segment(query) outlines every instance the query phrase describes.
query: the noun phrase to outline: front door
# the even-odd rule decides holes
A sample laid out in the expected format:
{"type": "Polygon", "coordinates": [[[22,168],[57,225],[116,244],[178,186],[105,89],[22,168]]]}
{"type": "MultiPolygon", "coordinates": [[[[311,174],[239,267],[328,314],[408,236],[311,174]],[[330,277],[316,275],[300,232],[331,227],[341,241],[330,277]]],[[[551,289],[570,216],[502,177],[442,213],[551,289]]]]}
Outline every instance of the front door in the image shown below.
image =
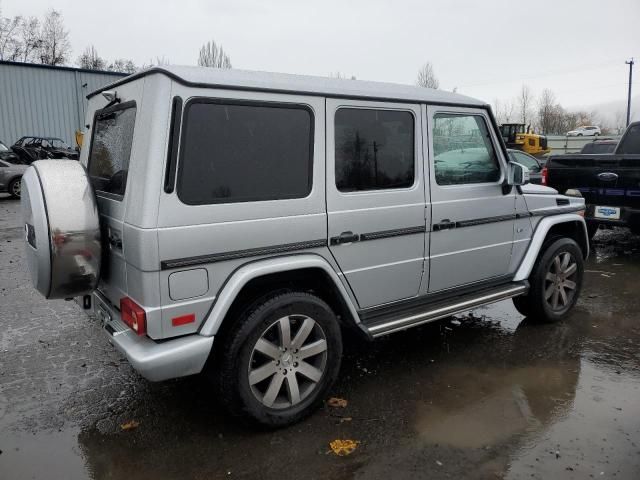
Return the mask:
{"type": "Polygon", "coordinates": [[[484,110],[478,109],[429,106],[427,112],[429,127],[430,184],[432,205],[431,228],[429,293],[500,278],[507,275],[513,246],[515,214],[515,190],[504,194],[502,185],[506,175],[506,160],[498,146],[498,139],[484,110]]]}
{"type": "Polygon", "coordinates": [[[415,296],[419,293],[425,261],[425,194],[423,170],[422,125],[419,105],[327,99],[326,107],[327,131],[327,196],[328,230],[330,249],[353,292],[361,309],[415,296]]]}

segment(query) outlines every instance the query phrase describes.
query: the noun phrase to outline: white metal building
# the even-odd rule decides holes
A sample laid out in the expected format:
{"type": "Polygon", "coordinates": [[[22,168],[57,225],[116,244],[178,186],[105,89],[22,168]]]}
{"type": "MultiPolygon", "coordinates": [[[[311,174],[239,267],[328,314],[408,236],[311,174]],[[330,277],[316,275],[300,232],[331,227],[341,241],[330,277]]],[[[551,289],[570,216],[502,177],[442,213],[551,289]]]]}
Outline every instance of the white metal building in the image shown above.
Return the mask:
{"type": "Polygon", "coordinates": [[[72,146],[76,145],[74,137],[76,130],[84,130],[85,116],[87,102],[86,95],[91,92],[124,76],[120,73],[87,70],[67,67],[53,67],[45,65],[0,61],[0,140],[9,146],[22,136],[36,136],[59,137],[72,146]]]}

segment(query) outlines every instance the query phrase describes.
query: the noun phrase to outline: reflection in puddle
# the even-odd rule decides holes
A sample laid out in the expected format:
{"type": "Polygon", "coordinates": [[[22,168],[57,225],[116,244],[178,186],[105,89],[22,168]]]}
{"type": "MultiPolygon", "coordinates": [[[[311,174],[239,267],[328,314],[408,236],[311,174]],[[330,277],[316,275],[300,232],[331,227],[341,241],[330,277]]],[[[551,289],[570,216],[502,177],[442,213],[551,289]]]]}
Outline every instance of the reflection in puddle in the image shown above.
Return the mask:
{"type": "MultiPolygon", "coordinates": [[[[126,365],[104,366],[87,358],[87,371],[108,372],[98,375],[89,373],[73,394],[60,393],[43,380],[56,375],[56,358],[42,357],[41,372],[32,376],[31,390],[20,390],[22,383],[0,379],[0,446],[0,478],[92,478],[96,479],[179,478],[329,478],[333,480],[357,478],[538,478],[640,478],[640,329],[638,287],[640,263],[635,246],[624,246],[620,252],[613,243],[599,247],[587,267],[586,286],[578,307],[565,323],[534,326],[517,314],[510,302],[502,302],[464,316],[400,333],[370,344],[348,340],[341,377],[332,394],[349,400],[345,409],[325,408],[300,425],[274,432],[254,432],[225,416],[206,382],[193,378],[153,385],[132,374],[126,365]],[[328,443],[339,437],[361,441],[356,452],[341,459],[328,452],[328,443]],[[46,390],[58,405],[16,411],[14,404],[28,405],[36,390],[46,390]],[[134,419],[141,424],[135,431],[121,432],[119,424],[134,419]],[[61,430],[53,429],[51,418],[60,420],[61,430]]],[[[25,376],[25,371],[9,371],[10,378],[25,376]]]]}

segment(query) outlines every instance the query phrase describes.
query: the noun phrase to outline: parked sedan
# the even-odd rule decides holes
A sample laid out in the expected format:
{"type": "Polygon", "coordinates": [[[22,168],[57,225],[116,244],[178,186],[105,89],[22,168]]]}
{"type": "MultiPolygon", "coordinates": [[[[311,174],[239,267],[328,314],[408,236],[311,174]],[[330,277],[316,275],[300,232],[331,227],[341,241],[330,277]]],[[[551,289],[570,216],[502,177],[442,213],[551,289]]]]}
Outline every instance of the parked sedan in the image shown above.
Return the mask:
{"type": "Polygon", "coordinates": [[[19,157],[8,147],[0,140],[0,159],[10,163],[19,163],[19,157]]]}
{"type": "Polygon", "coordinates": [[[0,192],[6,192],[15,198],[20,198],[21,188],[21,178],[25,171],[26,171],[29,166],[10,163],[0,159],[0,192]]]}
{"type": "Polygon", "coordinates": [[[566,133],[567,136],[597,136],[601,135],[601,131],[600,127],[596,126],[581,126],[566,133]]]}
{"type": "Polygon", "coordinates": [[[544,166],[544,162],[528,154],[518,150],[509,149],[508,153],[511,160],[527,167],[530,173],[530,183],[537,184],[542,184],[542,170],[544,166]]]}

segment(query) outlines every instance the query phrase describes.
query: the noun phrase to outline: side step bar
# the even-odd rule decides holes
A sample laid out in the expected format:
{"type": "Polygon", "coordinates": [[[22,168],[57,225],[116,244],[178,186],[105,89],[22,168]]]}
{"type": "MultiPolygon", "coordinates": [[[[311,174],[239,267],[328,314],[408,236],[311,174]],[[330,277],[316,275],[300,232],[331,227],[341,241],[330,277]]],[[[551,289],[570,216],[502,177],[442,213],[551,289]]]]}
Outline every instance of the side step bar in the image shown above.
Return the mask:
{"type": "Polygon", "coordinates": [[[460,313],[467,311],[474,308],[524,294],[528,291],[529,285],[527,281],[514,282],[507,285],[474,293],[424,306],[420,311],[402,312],[399,317],[390,315],[369,324],[361,324],[362,328],[372,337],[378,337],[460,313]]]}

